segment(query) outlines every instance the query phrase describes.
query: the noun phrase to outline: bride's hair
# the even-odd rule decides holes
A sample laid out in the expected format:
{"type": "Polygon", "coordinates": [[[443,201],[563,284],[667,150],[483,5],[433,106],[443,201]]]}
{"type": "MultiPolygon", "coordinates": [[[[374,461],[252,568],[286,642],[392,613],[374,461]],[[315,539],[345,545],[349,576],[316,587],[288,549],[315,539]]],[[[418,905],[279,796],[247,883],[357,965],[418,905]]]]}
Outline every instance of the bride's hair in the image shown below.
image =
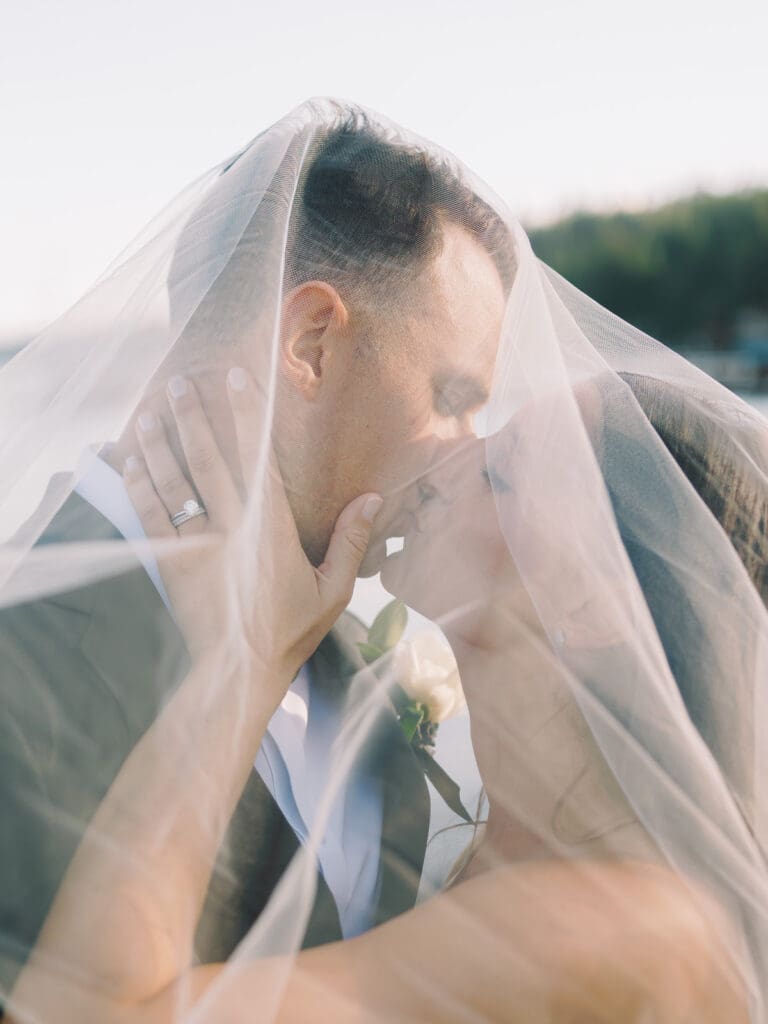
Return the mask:
{"type": "Polygon", "coordinates": [[[646,376],[634,374],[624,376],[650,422],[688,479],[727,534],[764,603],[768,606],[768,491],[765,486],[768,452],[758,446],[764,439],[748,432],[735,436],[733,430],[717,423],[717,418],[706,414],[698,402],[681,389],[646,376]],[[748,448],[751,437],[757,443],[748,448]]]}
{"type": "MultiPolygon", "coordinates": [[[[748,643],[723,635],[716,614],[704,617],[690,595],[705,590],[716,592],[724,586],[704,561],[698,567],[687,564],[684,574],[670,549],[658,550],[654,527],[645,527],[634,509],[652,505],[655,516],[665,516],[668,538],[680,538],[681,546],[692,527],[679,507],[679,489],[661,471],[651,449],[624,430],[631,418],[623,415],[620,398],[613,417],[609,406],[598,451],[621,535],[688,714],[724,771],[747,822],[751,824],[752,784],[743,767],[750,761],[745,755],[754,743],[751,701],[746,694],[733,692],[738,679],[751,679],[759,652],[748,643]],[[611,479],[626,481],[631,474],[634,484],[620,496],[611,479]]],[[[667,381],[640,374],[620,374],[664,446],[726,534],[763,602],[768,603],[768,459],[760,429],[723,422],[715,405],[667,381]]],[[[723,601],[730,596],[721,590],[723,601]]]]}

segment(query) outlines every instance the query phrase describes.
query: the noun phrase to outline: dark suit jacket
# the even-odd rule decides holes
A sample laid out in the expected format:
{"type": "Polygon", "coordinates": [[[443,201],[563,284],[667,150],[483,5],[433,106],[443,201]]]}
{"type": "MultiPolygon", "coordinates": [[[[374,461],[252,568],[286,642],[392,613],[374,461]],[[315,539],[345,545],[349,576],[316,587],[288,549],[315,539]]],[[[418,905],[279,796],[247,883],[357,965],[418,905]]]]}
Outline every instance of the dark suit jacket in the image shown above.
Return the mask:
{"type": "MultiPolygon", "coordinates": [[[[140,563],[130,571],[63,593],[0,611],[0,809],[0,985],[7,988],[29,952],[82,832],[126,757],[189,668],[189,658],[180,633],[140,563]]],[[[260,914],[297,847],[297,838],[256,771],[249,778],[217,859],[198,929],[197,952],[202,963],[225,959],[260,914]]],[[[429,804],[423,773],[390,710],[381,713],[360,769],[380,779],[383,801],[383,828],[376,912],[377,924],[413,906],[421,870],[428,826],[429,804]]],[[[364,628],[352,616],[343,616],[313,657],[313,683],[344,704],[349,677],[363,665],[354,642],[365,638],[364,628]]],[[[113,539],[119,536],[109,522],[73,493],[38,543],[44,544],[113,539]]],[[[317,895],[303,944],[310,946],[341,938],[338,914],[328,887],[318,872],[317,895]]]]}

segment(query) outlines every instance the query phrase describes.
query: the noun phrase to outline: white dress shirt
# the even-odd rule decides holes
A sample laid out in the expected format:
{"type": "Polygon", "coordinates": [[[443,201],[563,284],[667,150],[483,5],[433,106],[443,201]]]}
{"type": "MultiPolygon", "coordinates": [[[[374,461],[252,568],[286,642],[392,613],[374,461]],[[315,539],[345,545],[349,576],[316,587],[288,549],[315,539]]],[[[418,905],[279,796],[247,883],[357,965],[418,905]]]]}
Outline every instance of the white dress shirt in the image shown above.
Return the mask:
{"type": "MultiPolygon", "coordinates": [[[[300,842],[306,843],[329,777],[333,759],[333,743],[341,728],[338,713],[311,684],[311,666],[304,664],[270,722],[254,765],[300,842]]],[[[380,854],[382,814],[381,796],[373,781],[353,774],[336,797],[318,853],[319,867],[335,899],[344,937],[352,937],[368,929],[373,922],[380,854]]],[[[119,474],[92,450],[85,451],[76,472],[76,492],[112,524],[129,543],[146,541],[146,535],[119,474]]],[[[136,544],[136,554],[172,616],[173,611],[156,562],[146,545],[136,544]]]]}

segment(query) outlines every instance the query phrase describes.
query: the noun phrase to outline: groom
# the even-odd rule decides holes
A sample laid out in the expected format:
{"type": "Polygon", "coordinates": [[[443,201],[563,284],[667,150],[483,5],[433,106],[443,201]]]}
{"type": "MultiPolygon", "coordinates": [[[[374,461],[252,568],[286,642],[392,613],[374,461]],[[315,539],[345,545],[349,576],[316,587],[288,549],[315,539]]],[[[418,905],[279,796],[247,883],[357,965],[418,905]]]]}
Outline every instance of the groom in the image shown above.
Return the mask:
{"type": "MultiPolygon", "coordinates": [[[[359,493],[378,490],[386,500],[362,571],[373,574],[384,558],[386,537],[395,531],[404,489],[426,469],[435,442],[471,431],[471,416],[486,401],[513,262],[506,230],[493,212],[448,170],[423,154],[386,143],[358,122],[330,131],[312,158],[292,220],[283,293],[274,433],[277,456],[303,546],[314,564],[321,562],[338,512],[359,493]]],[[[123,761],[188,668],[188,654],[173,618],[156,564],[139,548],[135,567],[122,575],[0,612],[4,711],[0,728],[0,798],[5,816],[0,849],[0,984],[7,989],[33,943],[81,833],[123,761]]],[[[351,616],[343,616],[295,681],[274,718],[220,852],[198,931],[197,954],[203,963],[226,958],[257,918],[310,825],[312,794],[327,768],[323,757],[340,726],[347,681],[362,665],[356,646],[366,632],[351,616]]],[[[373,745],[342,796],[343,813],[330,825],[318,858],[318,893],[303,944],[309,946],[353,935],[408,909],[416,900],[430,807],[423,774],[391,711],[382,716],[373,745]]],[[[227,366],[246,366],[257,380],[260,367],[253,336],[231,317],[247,303],[248,247],[246,237],[148,390],[141,410],[144,428],[168,419],[165,388],[182,386],[188,365],[216,365],[216,372],[193,375],[232,472],[238,471],[223,385],[227,366]]],[[[112,451],[85,454],[74,491],[41,539],[40,544],[143,538],[118,472],[126,458],[137,451],[133,422],[112,451]]],[[[171,311],[189,273],[190,246],[180,245],[170,280],[171,311]]]]}

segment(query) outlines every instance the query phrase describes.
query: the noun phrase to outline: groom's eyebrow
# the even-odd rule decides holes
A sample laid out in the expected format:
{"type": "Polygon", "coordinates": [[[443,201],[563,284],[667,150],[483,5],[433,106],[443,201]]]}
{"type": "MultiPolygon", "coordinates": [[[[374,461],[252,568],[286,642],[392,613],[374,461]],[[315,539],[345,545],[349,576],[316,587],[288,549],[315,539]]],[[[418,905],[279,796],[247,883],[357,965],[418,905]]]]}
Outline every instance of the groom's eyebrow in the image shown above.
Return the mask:
{"type": "Polygon", "coordinates": [[[489,392],[484,383],[477,378],[463,372],[445,371],[434,375],[432,380],[433,392],[433,403],[437,412],[442,415],[460,416],[485,404],[489,398],[489,392]]]}

